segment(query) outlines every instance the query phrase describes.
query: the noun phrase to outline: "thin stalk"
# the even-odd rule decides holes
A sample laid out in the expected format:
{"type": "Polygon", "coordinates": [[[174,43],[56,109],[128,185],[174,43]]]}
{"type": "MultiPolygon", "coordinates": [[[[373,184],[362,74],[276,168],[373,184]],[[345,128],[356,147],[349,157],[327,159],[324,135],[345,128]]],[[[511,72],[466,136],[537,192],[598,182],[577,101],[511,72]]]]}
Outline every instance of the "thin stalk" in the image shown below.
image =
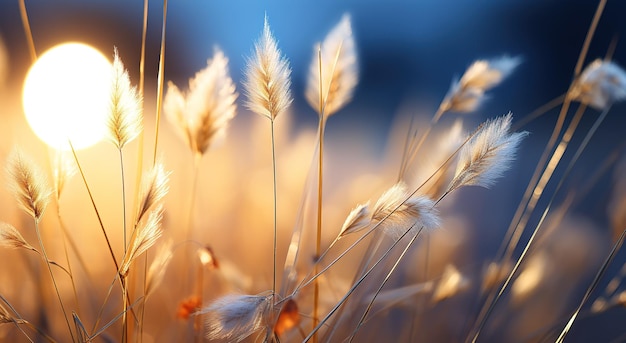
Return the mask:
{"type": "MultiPolygon", "coordinates": [[[[400,255],[396,260],[391,268],[374,294],[367,307],[365,311],[361,317],[356,327],[353,332],[349,338],[349,343],[351,343],[359,330],[363,324],[373,305],[376,298],[379,294],[388,281],[395,270],[410,248],[419,236],[422,231],[424,227],[422,226],[418,231],[411,239],[406,246],[400,255]]],[[[409,228],[409,232],[413,228],[415,224],[414,224],[409,228]]]]}
{"type": "Polygon", "coordinates": [[[39,227],[39,220],[35,219],[34,222],[36,234],[40,245],[43,256],[46,262],[46,266],[48,270],[54,286],[56,294],[60,304],[63,314],[65,320],[67,324],[70,335],[74,342],[74,336],[68,319],[66,310],[59,292],[57,284],[51,268],[49,259],[43,243],[39,227]]]}
{"type": "Polygon", "coordinates": [[[308,342],[312,337],[316,336],[319,330],[334,314],[347,300],[350,295],[355,291],[357,287],[361,285],[364,281],[371,273],[391,252],[397,245],[411,230],[414,227],[412,226],[404,232],[385,252],[366,272],[363,276],[357,280],[353,286],[351,287],[343,298],[339,300],[331,310],[308,335],[302,342],[308,342]]]}
{"type": "MultiPolygon", "coordinates": [[[[276,161],[275,144],[275,140],[274,119],[270,119],[271,127],[271,138],[272,160],[273,184],[273,212],[274,210],[273,227],[274,231],[273,238],[273,279],[272,288],[273,302],[275,303],[276,286],[277,264],[277,172],[276,161]]],[[[275,312],[271,311],[272,315],[275,312]]]]}
{"type": "MultiPolygon", "coordinates": [[[[318,49],[319,73],[319,117],[318,132],[319,136],[318,140],[319,144],[318,155],[318,181],[317,204],[317,219],[316,242],[315,256],[316,262],[320,258],[321,246],[322,222],[323,170],[323,143],[325,119],[324,110],[325,105],[324,104],[322,80],[322,66],[321,45],[318,49]]],[[[313,315],[312,325],[314,329],[318,324],[319,299],[319,283],[316,277],[314,285],[314,292],[313,315]]],[[[313,271],[317,274],[318,266],[317,262],[313,271]]],[[[313,342],[317,343],[317,335],[314,335],[313,342]]]]}
{"type": "MultiPolygon", "coordinates": [[[[551,198],[539,221],[525,247],[502,287],[500,289],[496,297],[490,305],[482,318],[475,334],[471,340],[475,343],[482,329],[486,323],[496,304],[519,268],[527,253],[546,217],[552,204],[555,199],[558,192],[580,156],[604,119],[609,111],[610,105],[601,113],[585,136],[581,144],[570,161],[551,198]]],[[[570,201],[566,198],[566,202],[570,201]]]]}
{"type": "Polygon", "coordinates": [[[128,291],[127,286],[126,277],[121,276],[120,279],[122,283],[123,287],[122,288],[123,308],[122,323],[122,341],[123,343],[128,341],[128,321],[127,317],[128,301],[128,291]]]}
{"type": "Polygon", "coordinates": [[[20,0],[19,3],[20,10],[20,14],[25,33],[28,45],[29,51],[30,56],[33,63],[37,60],[37,55],[35,47],[31,29],[25,4],[25,0],[20,0]]]}
{"type": "Polygon", "coordinates": [[[78,159],[77,155],[73,146],[70,140],[68,142],[70,147],[76,163],[80,174],[87,191],[98,220],[103,234],[109,250],[111,257],[115,266],[116,271],[119,270],[119,266],[106,231],[102,220],[92,194],[84,173],[78,159]]]}
{"type": "MultiPolygon", "coordinates": [[[[141,46],[139,69],[139,77],[138,92],[143,100],[145,97],[145,64],[146,50],[147,32],[148,10],[148,0],[144,0],[143,17],[142,27],[141,46]]],[[[137,169],[135,187],[135,199],[137,199],[141,185],[144,148],[144,129],[139,134],[138,140],[137,169]]],[[[139,326],[140,331],[138,337],[139,342],[142,342],[143,338],[143,328],[145,308],[145,300],[142,304],[139,326]]],[[[147,264],[147,253],[144,257],[144,264],[143,285],[144,293],[145,295],[147,264]]]]}
{"type": "MultiPolygon", "coordinates": [[[[432,118],[424,133],[420,137],[419,141],[414,145],[413,144],[414,140],[410,140],[409,145],[406,149],[408,157],[402,159],[399,173],[398,177],[398,181],[402,180],[410,164],[416,156],[419,150],[432,129],[438,122],[441,116],[445,113],[440,106],[437,111],[432,118]]],[[[408,134],[410,136],[410,130],[408,134]]]]}
{"type": "MultiPolygon", "coordinates": [[[[68,273],[72,286],[73,293],[75,300],[78,312],[80,312],[80,307],[77,293],[76,286],[73,274],[70,260],[67,245],[68,236],[66,231],[62,229],[62,238],[64,254],[65,258],[68,268],[68,273]]],[[[61,215],[60,217],[60,209],[59,200],[57,197],[57,216],[60,222],[61,215]]]]}
{"type": "Polygon", "coordinates": [[[157,153],[159,134],[160,120],[161,116],[163,96],[164,80],[164,70],[165,48],[167,9],[167,0],[163,0],[163,18],[162,23],[161,44],[159,58],[158,79],[157,97],[157,101],[155,131],[155,136],[153,158],[153,165],[156,164],[157,153]]]}
{"type": "Polygon", "coordinates": [[[126,228],[127,224],[126,217],[126,200],[125,181],[124,168],[122,148],[118,148],[120,165],[121,176],[122,198],[122,208],[123,216],[122,220],[123,228],[123,251],[126,252],[127,246],[127,232],[126,228]]]}
{"type": "Polygon", "coordinates": [[[202,156],[200,153],[194,153],[193,167],[192,188],[190,192],[190,196],[187,217],[187,225],[184,226],[186,231],[185,238],[187,240],[191,240],[192,233],[192,229],[194,224],[193,218],[197,193],[197,188],[199,172],[200,163],[202,156]]]}

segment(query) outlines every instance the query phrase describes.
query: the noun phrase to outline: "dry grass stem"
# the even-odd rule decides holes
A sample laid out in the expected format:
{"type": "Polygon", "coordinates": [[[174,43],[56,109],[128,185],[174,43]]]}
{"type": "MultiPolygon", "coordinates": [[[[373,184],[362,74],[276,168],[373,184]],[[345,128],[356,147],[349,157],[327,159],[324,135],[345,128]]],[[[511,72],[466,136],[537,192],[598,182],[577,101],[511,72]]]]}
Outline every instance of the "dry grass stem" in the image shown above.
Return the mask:
{"type": "Polygon", "coordinates": [[[476,110],[485,99],[485,92],[499,84],[502,80],[512,73],[515,68],[521,63],[521,58],[504,56],[497,59],[489,60],[479,60],[474,62],[466,71],[459,81],[454,81],[448,93],[442,102],[438,112],[442,113],[450,111],[459,112],[471,112],[476,110]]]}
{"type": "Polygon", "coordinates": [[[279,115],[285,111],[292,101],[290,76],[291,72],[287,59],[282,54],[278,48],[277,43],[272,34],[266,16],[263,31],[260,38],[255,44],[253,56],[247,60],[243,84],[247,98],[246,105],[252,112],[266,117],[273,121],[279,115]]]}
{"type": "Polygon", "coordinates": [[[320,84],[323,114],[327,117],[337,112],[351,100],[358,81],[358,67],[357,54],[349,15],[345,14],[340,21],[328,34],[319,47],[315,49],[309,71],[305,96],[311,107],[317,110],[320,108],[320,84]],[[318,59],[318,52],[321,48],[321,62],[322,78],[320,82],[320,63],[318,59]]]}
{"type": "Polygon", "coordinates": [[[112,80],[111,87],[108,123],[109,135],[112,142],[118,149],[122,149],[127,143],[133,140],[139,135],[142,130],[142,122],[143,118],[142,111],[142,100],[135,87],[131,85],[130,78],[119,56],[117,49],[115,49],[112,71],[112,80]]]}
{"type": "Polygon", "coordinates": [[[213,58],[208,60],[205,68],[196,73],[194,77],[189,80],[188,89],[184,94],[173,82],[168,82],[168,88],[164,101],[164,110],[167,118],[178,131],[190,148],[195,154],[202,155],[207,151],[213,141],[224,133],[230,121],[236,114],[236,100],[238,96],[235,85],[229,74],[228,67],[228,59],[221,50],[216,48],[213,58]]]}
{"type": "Polygon", "coordinates": [[[52,192],[47,182],[47,178],[42,170],[33,162],[21,153],[18,149],[14,149],[10,155],[7,162],[7,171],[11,181],[10,186],[14,193],[20,207],[29,215],[38,222],[43,214],[49,201],[50,196],[52,192]]]}
{"type": "Polygon", "coordinates": [[[573,100],[581,102],[600,110],[606,109],[615,102],[625,100],[626,98],[626,71],[613,62],[596,59],[586,67],[574,83],[569,93],[569,97],[573,100]]]}
{"type": "Polygon", "coordinates": [[[223,340],[231,342],[240,342],[253,334],[265,329],[268,324],[268,320],[271,307],[271,296],[261,295],[248,295],[230,294],[216,300],[206,308],[202,309],[201,312],[205,317],[206,329],[206,338],[211,341],[214,340],[223,340]]]}
{"type": "Polygon", "coordinates": [[[480,127],[479,131],[461,150],[455,175],[449,187],[448,192],[452,191],[462,186],[474,185],[488,188],[509,168],[511,163],[514,159],[517,148],[521,141],[527,134],[527,132],[509,133],[512,119],[511,113],[486,122],[480,127]]]}

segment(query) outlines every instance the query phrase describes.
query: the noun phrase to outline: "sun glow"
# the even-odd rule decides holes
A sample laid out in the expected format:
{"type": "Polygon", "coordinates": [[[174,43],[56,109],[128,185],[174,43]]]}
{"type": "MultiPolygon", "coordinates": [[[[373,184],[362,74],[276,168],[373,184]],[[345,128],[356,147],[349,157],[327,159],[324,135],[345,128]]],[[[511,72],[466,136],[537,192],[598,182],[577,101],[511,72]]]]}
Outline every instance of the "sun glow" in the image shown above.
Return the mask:
{"type": "Polygon", "coordinates": [[[86,148],[100,141],[106,133],[106,113],[109,100],[111,71],[111,64],[105,56],[95,49],[82,43],[65,43],[56,46],[42,54],[29,70],[24,83],[23,96],[23,106],[27,121],[37,136],[51,147],[57,149],[69,149],[68,139],[76,149],[86,148]]]}

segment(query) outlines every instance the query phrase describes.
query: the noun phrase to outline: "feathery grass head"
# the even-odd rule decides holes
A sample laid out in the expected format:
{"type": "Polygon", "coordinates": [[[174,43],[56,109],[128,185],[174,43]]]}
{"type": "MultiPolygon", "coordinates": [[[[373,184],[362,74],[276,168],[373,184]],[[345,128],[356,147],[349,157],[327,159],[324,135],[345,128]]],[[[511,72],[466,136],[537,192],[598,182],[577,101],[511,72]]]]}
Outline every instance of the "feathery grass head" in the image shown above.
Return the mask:
{"type": "Polygon", "coordinates": [[[511,163],[515,157],[516,151],[522,139],[528,134],[527,132],[509,133],[513,114],[509,113],[494,120],[489,120],[482,125],[472,138],[461,150],[455,175],[448,189],[449,192],[463,186],[475,185],[488,188],[509,168],[511,163]]]}
{"type": "Polygon", "coordinates": [[[206,317],[206,338],[210,340],[223,340],[231,342],[240,342],[256,332],[265,328],[268,323],[268,318],[271,307],[271,296],[263,295],[247,295],[231,294],[222,297],[216,300],[206,308],[201,311],[206,317]]]}
{"type": "Polygon", "coordinates": [[[36,221],[39,221],[45,210],[52,192],[47,182],[47,178],[42,170],[33,162],[21,153],[18,149],[14,149],[9,157],[7,165],[7,170],[10,180],[10,187],[14,193],[20,207],[36,221]]]}
{"type": "Polygon", "coordinates": [[[153,246],[162,234],[161,221],[163,213],[163,208],[159,205],[156,209],[152,210],[146,219],[136,227],[131,236],[128,249],[120,266],[120,275],[125,276],[127,275],[133,261],[139,256],[153,246]]]}
{"type": "Polygon", "coordinates": [[[131,85],[129,76],[119,56],[117,49],[115,49],[112,70],[111,98],[109,112],[108,124],[110,139],[115,144],[118,149],[122,149],[126,144],[136,138],[142,130],[142,100],[135,87],[131,85]]]}
{"type": "Polygon", "coordinates": [[[321,61],[319,61],[318,48],[314,52],[312,61],[310,65],[306,91],[306,98],[311,107],[319,112],[320,106],[320,62],[321,64],[321,80],[322,104],[324,115],[329,116],[337,112],[351,100],[358,81],[358,65],[357,54],[349,15],[345,14],[337,25],[331,30],[322,43],[317,46],[321,51],[321,61]]]}
{"type": "Polygon", "coordinates": [[[67,181],[73,177],[77,173],[77,169],[74,160],[68,157],[69,156],[66,152],[57,150],[56,153],[56,157],[54,160],[53,175],[55,192],[57,201],[60,197],[62,192],[67,181]]]}
{"type": "Polygon", "coordinates": [[[172,240],[168,240],[162,244],[156,253],[151,265],[148,270],[146,277],[146,295],[150,295],[155,288],[160,284],[163,279],[166,270],[168,265],[172,258],[173,254],[172,250],[173,244],[172,240]]]}
{"type": "Polygon", "coordinates": [[[202,155],[207,151],[214,139],[224,133],[230,121],[236,114],[236,105],[235,101],[237,97],[236,88],[229,74],[228,67],[228,59],[220,49],[216,48],[212,59],[207,60],[207,66],[195,74],[194,78],[190,79],[188,91],[183,94],[173,82],[168,82],[168,89],[164,99],[164,111],[170,123],[176,127],[193,152],[202,155]]]}
{"type": "Polygon", "coordinates": [[[399,182],[383,193],[375,205],[372,212],[372,222],[382,222],[382,227],[384,231],[395,239],[399,238],[404,232],[412,226],[412,230],[416,231],[422,228],[429,230],[437,228],[441,222],[437,211],[434,207],[435,203],[429,197],[422,195],[417,195],[411,196],[403,182],[399,182]]]}
{"type": "Polygon", "coordinates": [[[350,213],[345,220],[339,235],[340,238],[346,235],[360,231],[367,227],[371,221],[371,217],[369,211],[369,202],[357,205],[350,213]]]}
{"type": "Polygon", "coordinates": [[[272,34],[269,25],[267,17],[265,18],[263,31],[259,40],[255,43],[253,56],[247,60],[247,64],[245,72],[243,85],[247,96],[246,106],[253,112],[273,120],[279,115],[284,112],[291,103],[292,99],[290,88],[291,84],[290,77],[291,71],[287,59],[282,55],[272,34]]]}
{"type": "Polygon", "coordinates": [[[499,84],[502,80],[512,73],[515,68],[521,63],[521,58],[517,57],[512,57],[504,56],[497,59],[489,60],[479,60],[474,62],[466,71],[463,75],[460,80],[453,82],[451,87],[441,104],[439,111],[442,112],[452,111],[459,112],[472,112],[478,108],[485,98],[485,92],[499,84]]]}
{"type": "Polygon", "coordinates": [[[139,223],[149,210],[156,204],[158,204],[169,191],[168,183],[170,172],[165,172],[163,162],[157,161],[149,172],[144,174],[141,188],[138,199],[139,199],[140,203],[137,210],[136,222],[139,223]]]}
{"type": "Polygon", "coordinates": [[[432,299],[433,302],[436,303],[452,297],[465,289],[469,286],[469,282],[460,272],[454,265],[449,264],[445,268],[443,274],[436,287],[433,294],[432,299]]]}
{"type": "Polygon", "coordinates": [[[596,59],[586,67],[574,83],[569,95],[572,99],[586,104],[600,110],[604,109],[616,102],[626,99],[626,72],[619,66],[613,62],[596,59]]]}
{"type": "Polygon", "coordinates": [[[0,222],[0,245],[9,248],[23,248],[34,251],[38,251],[26,241],[17,229],[8,223],[0,222]]]}

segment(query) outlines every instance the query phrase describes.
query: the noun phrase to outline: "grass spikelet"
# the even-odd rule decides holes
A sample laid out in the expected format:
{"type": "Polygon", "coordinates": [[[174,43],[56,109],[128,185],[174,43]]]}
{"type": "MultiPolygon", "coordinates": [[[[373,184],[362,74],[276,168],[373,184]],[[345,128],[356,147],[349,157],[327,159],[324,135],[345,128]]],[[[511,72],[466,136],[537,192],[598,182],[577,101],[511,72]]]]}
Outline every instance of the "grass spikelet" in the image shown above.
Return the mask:
{"type": "Polygon", "coordinates": [[[469,280],[466,279],[454,265],[448,264],[445,268],[443,274],[436,287],[433,293],[432,300],[433,303],[437,303],[450,298],[454,296],[465,289],[469,286],[469,280]]]}
{"type": "Polygon", "coordinates": [[[169,263],[173,257],[172,252],[173,242],[169,240],[162,244],[159,248],[148,270],[146,278],[146,296],[152,293],[152,292],[162,281],[169,263]]]}
{"type": "Polygon", "coordinates": [[[45,210],[52,192],[47,182],[47,178],[41,169],[33,162],[22,154],[18,149],[14,149],[9,158],[7,164],[7,172],[11,180],[10,187],[14,193],[20,207],[38,223],[45,210]]]}
{"type": "Polygon", "coordinates": [[[216,340],[225,340],[231,342],[240,342],[266,326],[271,303],[271,297],[263,295],[245,295],[231,294],[218,299],[200,312],[206,315],[206,337],[209,341],[216,340]]]}
{"type": "Polygon", "coordinates": [[[38,252],[36,249],[27,242],[16,228],[8,223],[0,222],[0,245],[9,248],[22,248],[38,252]]]}
{"type": "Polygon", "coordinates": [[[448,93],[442,102],[439,109],[441,113],[450,111],[461,112],[471,112],[477,109],[484,100],[486,91],[494,87],[498,84],[505,78],[512,73],[515,68],[521,63],[521,58],[517,57],[512,57],[504,56],[497,59],[489,60],[479,60],[474,62],[466,71],[459,81],[454,81],[448,93]]]}
{"type": "Polygon", "coordinates": [[[156,209],[152,210],[144,222],[139,225],[133,232],[129,241],[129,247],[120,266],[120,275],[126,276],[133,261],[139,256],[155,244],[157,240],[162,234],[161,222],[163,211],[163,207],[159,206],[156,209]]]}
{"type": "Polygon", "coordinates": [[[112,70],[111,97],[109,112],[108,125],[110,138],[117,148],[121,149],[129,142],[136,138],[142,130],[142,100],[135,87],[131,85],[129,76],[119,56],[117,49],[114,49],[114,58],[112,70]]]}
{"type": "Polygon", "coordinates": [[[573,84],[569,94],[572,99],[588,105],[600,110],[606,109],[615,102],[626,99],[626,71],[613,62],[596,59],[586,67],[573,84]]]}
{"type": "Polygon", "coordinates": [[[266,117],[273,121],[279,115],[291,104],[292,100],[290,88],[291,84],[290,77],[291,71],[287,59],[283,57],[271,32],[267,18],[266,16],[263,31],[260,38],[255,44],[253,56],[247,60],[243,85],[248,98],[246,105],[252,112],[266,117]]]}
{"type": "Polygon", "coordinates": [[[228,59],[220,49],[216,48],[212,59],[207,60],[207,66],[198,72],[189,80],[188,89],[184,94],[173,82],[168,82],[168,88],[164,101],[164,110],[167,118],[179,131],[193,152],[202,156],[208,149],[215,138],[224,132],[230,121],[236,114],[236,105],[235,101],[238,96],[235,85],[229,74],[228,67],[228,59]]]}
{"type": "Polygon", "coordinates": [[[406,188],[406,186],[403,182],[399,182],[383,193],[375,205],[372,211],[372,221],[380,222],[384,220],[382,227],[384,231],[395,239],[402,235],[407,228],[412,225],[416,231],[421,229],[422,227],[428,230],[438,227],[440,222],[438,214],[434,207],[435,203],[428,197],[421,195],[409,197],[409,193],[406,188]]]}
{"type": "Polygon", "coordinates": [[[369,202],[364,204],[360,204],[352,210],[345,220],[341,230],[338,236],[340,238],[346,235],[360,231],[367,227],[370,224],[371,218],[369,211],[369,202]]]}
{"type": "Polygon", "coordinates": [[[53,173],[54,185],[56,197],[57,200],[60,199],[62,192],[67,181],[73,177],[77,172],[76,165],[70,155],[62,151],[56,151],[56,155],[54,160],[53,173]]]}
{"type": "Polygon", "coordinates": [[[170,173],[169,172],[165,172],[164,167],[162,162],[157,161],[149,172],[144,174],[144,179],[142,182],[142,186],[138,198],[140,202],[136,218],[136,223],[139,223],[148,212],[155,204],[159,203],[168,192],[169,190],[168,182],[170,173]]]}
{"type": "Polygon", "coordinates": [[[461,150],[459,160],[454,178],[449,186],[448,193],[462,186],[476,185],[488,188],[508,169],[515,156],[517,148],[521,141],[527,134],[527,132],[509,133],[512,117],[510,113],[493,120],[489,120],[483,124],[475,135],[461,150]]]}
{"type": "Polygon", "coordinates": [[[321,84],[323,111],[325,116],[329,116],[337,112],[351,100],[358,81],[358,64],[355,43],[351,26],[351,20],[349,14],[344,14],[340,21],[328,34],[320,45],[322,78],[320,83],[320,63],[318,59],[318,49],[316,48],[310,65],[305,96],[311,107],[317,110],[320,108],[320,86],[321,84]]]}

